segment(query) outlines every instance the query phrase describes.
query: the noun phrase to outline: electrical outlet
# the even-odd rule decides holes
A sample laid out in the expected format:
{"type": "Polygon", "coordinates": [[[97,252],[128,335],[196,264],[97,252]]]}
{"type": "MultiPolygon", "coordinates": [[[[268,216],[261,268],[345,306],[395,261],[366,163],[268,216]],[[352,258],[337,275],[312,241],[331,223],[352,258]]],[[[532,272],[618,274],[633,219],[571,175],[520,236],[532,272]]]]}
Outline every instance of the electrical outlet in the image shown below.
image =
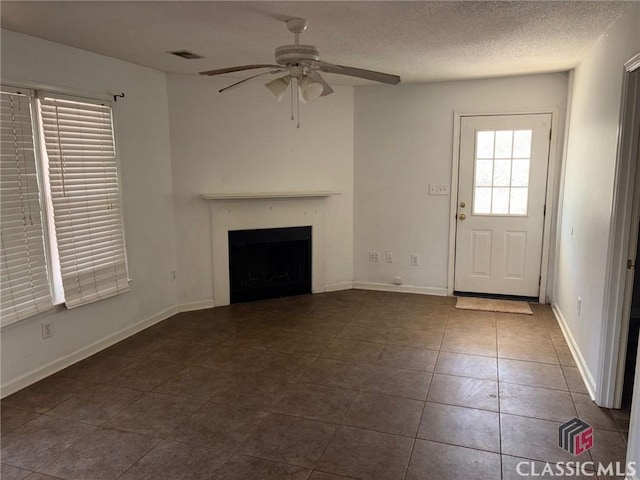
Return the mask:
{"type": "Polygon", "coordinates": [[[449,195],[449,185],[443,184],[429,184],[429,194],[432,195],[449,195]]]}
{"type": "Polygon", "coordinates": [[[51,322],[42,322],[41,325],[42,337],[43,339],[47,339],[53,336],[53,327],[51,322]]]}
{"type": "Polygon", "coordinates": [[[393,283],[396,285],[402,285],[403,282],[402,277],[398,276],[394,277],[393,283]]]}
{"type": "Polygon", "coordinates": [[[419,254],[414,253],[410,254],[410,265],[413,266],[420,266],[420,254],[419,254]]]}
{"type": "Polygon", "coordinates": [[[369,261],[372,262],[379,262],[380,260],[380,252],[374,251],[370,251],[369,254],[369,261]]]}
{"type": "Polygon", "coordinates": [[[389,263],[393,263],[393,252],[386,252],[386,262],[389,263]]]}

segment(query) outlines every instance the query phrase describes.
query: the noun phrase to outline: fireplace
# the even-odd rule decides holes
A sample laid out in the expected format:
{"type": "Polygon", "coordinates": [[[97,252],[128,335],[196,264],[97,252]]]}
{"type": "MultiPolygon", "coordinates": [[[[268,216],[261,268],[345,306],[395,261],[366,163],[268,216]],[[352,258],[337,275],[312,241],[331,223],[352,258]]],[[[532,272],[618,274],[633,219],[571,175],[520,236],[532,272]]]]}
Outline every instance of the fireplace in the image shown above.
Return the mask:
{"type": "Polygon", "coordinates": [[[228,231],[229,259],[230,303],[235,303],[311,293],[312,226],[307,226],[228,231]]]}
{"type": "Polygon", "coordinates": [[[310,226],[312,231],[311,242],[311,293],[320,293],[327,290],[325,271],[326,217],[329,198],[340,193],[327,191],[251,193],[223,193],[202,194],[203,198],[210,202],[210,221],[213,306],[222,306],[231,304],[229,260],[230,251],[229,240],[229,232],[243,230],[265,229],[310,226]]]}

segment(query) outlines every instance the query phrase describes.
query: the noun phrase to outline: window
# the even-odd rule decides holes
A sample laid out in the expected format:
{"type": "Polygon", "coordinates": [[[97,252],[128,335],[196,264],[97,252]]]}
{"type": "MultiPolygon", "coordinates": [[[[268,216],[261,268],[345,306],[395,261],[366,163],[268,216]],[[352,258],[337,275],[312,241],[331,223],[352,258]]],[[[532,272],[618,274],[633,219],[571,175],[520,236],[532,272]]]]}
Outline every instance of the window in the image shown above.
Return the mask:
{"type": "Polygon", "coordinates": [[[528,209],[529,171],[531,152],[532,130],[505,130],[503,131],[476,131],[476,144],[473,209],[473,214],[490,215],[513,215],[522,216],[527,215],[528,209]]]}
{"type": "Polygon", "coordinates": [[[3,324],[10,323],[61,303],[72,308],[128,291],[128,280],[111,107],[103,103],[67,98],[43,92],[18,93],[2,87],[2,129],[1,216],[2,246],[0,257],[2,271],[2,295],[0,309],[3,324]]]}

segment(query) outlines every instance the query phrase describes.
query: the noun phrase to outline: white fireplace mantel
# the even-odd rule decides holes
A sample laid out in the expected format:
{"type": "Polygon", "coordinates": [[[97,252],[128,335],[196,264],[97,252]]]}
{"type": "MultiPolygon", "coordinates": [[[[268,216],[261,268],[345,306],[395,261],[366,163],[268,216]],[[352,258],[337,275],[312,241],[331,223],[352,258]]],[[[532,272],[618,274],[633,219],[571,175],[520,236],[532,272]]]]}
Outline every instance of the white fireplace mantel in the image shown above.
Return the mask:
{"type": "Polygon", "coordinates": [[[300,192],[272,192],[238,193],[217,193],[203,194],[202,198],[206,200],[231,200],[278,199],[286,199],[323,198],[340,194],[340,192],[332,191],[304,191],[300,192]]]}
{"type": "Polygon", "coordinates": [[[234,230],[312,226],[312,293],[319,293],[325,291],[325,216],[330,197],[341,193],[332,191],[305,191],[299,192],[232,193],[214,193],[200,195],[210,203],[212,249],[213,293],[215,306],[229,305],[230,299],[228,232],[234,230]]]}

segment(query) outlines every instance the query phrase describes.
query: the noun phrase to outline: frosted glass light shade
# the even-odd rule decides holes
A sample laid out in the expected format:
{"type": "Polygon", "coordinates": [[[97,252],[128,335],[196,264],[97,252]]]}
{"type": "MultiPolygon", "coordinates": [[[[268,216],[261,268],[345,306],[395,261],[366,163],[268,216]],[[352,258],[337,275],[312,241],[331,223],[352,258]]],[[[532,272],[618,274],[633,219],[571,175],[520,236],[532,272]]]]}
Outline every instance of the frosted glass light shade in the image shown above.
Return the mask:
{"type": "Polygon", "coordinates": [[[301,92],[303,97],[305,101],[310,102],[320,97],[324,89],[324,87],[321,83],[313,81],[313,80],[306,76],[301,79],[299,83],[301,92]]]}
{"type": "Polygon", "coordinates": [[[265,87],[275,96],[278,101],[281,101],[288,88],[290,81],[291,77],[289,75],[273,80],[265,84],[265,87]]]}

